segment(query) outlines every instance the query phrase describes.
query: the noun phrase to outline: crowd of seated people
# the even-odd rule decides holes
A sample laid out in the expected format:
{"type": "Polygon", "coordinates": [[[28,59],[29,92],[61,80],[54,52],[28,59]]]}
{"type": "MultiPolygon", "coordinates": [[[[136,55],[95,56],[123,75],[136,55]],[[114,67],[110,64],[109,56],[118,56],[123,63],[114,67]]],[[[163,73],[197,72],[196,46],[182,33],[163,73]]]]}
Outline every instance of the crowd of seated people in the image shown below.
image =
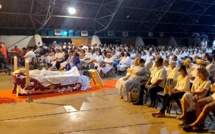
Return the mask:
{"type": "MultiPolygon", "coordinates": [[[[147,82],[138,82],[132,85],[129,79],[130,73],[135,72],[135,67],[139,65],[134,58],[130,60],[134,60],[132,65],[127,70],[127,75],[119,79],[116,84],[116,87],[119,91],[120,98],[123,98],[125,101],[130,102],[129,96],[132,91],[132,88],[136,88],[138,86],[140,91],[144,91],[144,93],[149,95],[151,101],[148,107],[155,107],[155,103],[159,101],[158,96],[158,92],[163,92],[164,94],[163,102],[161,108],[158,112],[152,114],[155,118],[161,117],[165,117],[166,108],[170,106],[170,102],[174,100],[180,100],[179,107],[182,111],[182,116],[176,116],[177,119],[181,120],[178,125],[184,125],[183,129],[186,131],[196,131],[198,127],[202,128],[205,119],[211,110],[215,110],[214,103],[215,94],[210,95],[211,91],[214,92],[215,88],[214,79],[215,64],[214,66],[215,57],[212,53],[207,53],[199,48],[173,48],[169,47],[169,50],[165,50],[165,46],[164,48],[160,46],[157,48],[152,48],[152,49],[145,47],[136,47],[142,49],[142,54],[138,60],[145,60],[145,68],[147,67],[147,63],[152,62],[152,67],[147,70],[150,75],[149,76],[147,82]],[[196,121],[188,125],[185,123],[189,122],[187,116],[188,109],[192,110],[196,112],[196,121]],[[169,85],[169,80],[171,80],[171,88],[169,85]],[[212,87],[212,90],[209,89],[212,87]]],[[[122,59],[125,54],[120,53],[122,59]]],[[[134,55],[133,50],[131,54],[134,55]]],[[[117,58],[121,61],[120,57],[117,58]]],[[[118,48],[116,52],[120,50],[118,48]]],[[[145,79],[145,76],[141,77],[145,79]]]]}
{"type": "Polygon", "coordinates": [[[166,108],[170,105],[170,101],[178,99],[181,100],[179,106],[182,110],[182,116],[177,118],[183,121],[179,123],[181,124],[185,123],[187,109],[188,107],[196,111],[197,121],[189,125],[189,129],[201,123],[205,119],[206,115],[209,111],[214,109],[213,104],[214,103],[213,99],[215,95],[210,96],[205,100],[206,95],[210,90],[210,86],[214,83],[213,79],[215,75],[215,56],[211,55],[212,48],[210,48],[206,51],[198,47],[193,48],[191,47],[156,46],[152,45],[140,46],[135,47],[130,45],[122,44],[100,44],[88,45],[84,44],[77,47],[75,44],[69,43],[57,44],[57,42],[52,42],[54,43],[47,46],[43,44],[43,46],[31,48],[22,48],[22,52],[16,45],[12,51],[16,53],[23,62],[19,62],[24,64],[24,59],[28,59],[30,63],[36,56],[38,59],[38,64],[43,64],[53,70],[68,70],[75,66],[79,69],[97,69],[101,77],[104,77],[109,71],[113,70],[117,73],[127,75],[118,80],[116,87],[119,91],[120,97],[129,102],[129,94],[133,87],[137,87],[151,98],[149,107],[154,107],[158,99],[157,93],[164,91],[164,97],[161,109],[158,112],[151,114],[155,117],[164,117],[166,108]],[[172,80],[171,89],[167,83],[169,80],[172,80]]]}

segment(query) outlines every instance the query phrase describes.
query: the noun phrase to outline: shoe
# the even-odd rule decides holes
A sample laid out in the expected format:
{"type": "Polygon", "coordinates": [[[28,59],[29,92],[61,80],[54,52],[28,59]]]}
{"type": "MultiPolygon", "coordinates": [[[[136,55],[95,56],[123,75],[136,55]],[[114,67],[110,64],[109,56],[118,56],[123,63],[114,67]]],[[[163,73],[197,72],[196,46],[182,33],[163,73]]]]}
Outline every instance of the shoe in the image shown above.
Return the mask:
{"type": "Polygon", "coordinates": [[[199,125],[193,127],[193,131],[196,132],[203,131],[205,127],[203,124],[199,124],[199,125]]]}
{"type": "Polygon", "coordinates": [[[191,127],[189,123],[188,125],[183,127],[183,130],[187,132],[193,132],[193,128],[192,125],[191,127]]]}

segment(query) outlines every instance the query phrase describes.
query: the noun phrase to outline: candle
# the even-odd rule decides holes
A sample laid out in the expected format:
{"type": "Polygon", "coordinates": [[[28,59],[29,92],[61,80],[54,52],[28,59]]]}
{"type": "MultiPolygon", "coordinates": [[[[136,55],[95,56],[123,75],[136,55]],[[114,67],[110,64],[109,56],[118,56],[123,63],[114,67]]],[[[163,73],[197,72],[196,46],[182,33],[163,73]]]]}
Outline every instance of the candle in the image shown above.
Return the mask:
{"type": "Polygon", "coordinates": [[[29,61],[27,60],[25,60],[25,64],[26,76],[26,86],[29,86],[30,82],[29,69],[29,61]]]}
{"type": "Polygon", "coordinates": [[[18,70],[17,69],[17,58],[18,57],[14,56],[14,71],[18,70]]]}

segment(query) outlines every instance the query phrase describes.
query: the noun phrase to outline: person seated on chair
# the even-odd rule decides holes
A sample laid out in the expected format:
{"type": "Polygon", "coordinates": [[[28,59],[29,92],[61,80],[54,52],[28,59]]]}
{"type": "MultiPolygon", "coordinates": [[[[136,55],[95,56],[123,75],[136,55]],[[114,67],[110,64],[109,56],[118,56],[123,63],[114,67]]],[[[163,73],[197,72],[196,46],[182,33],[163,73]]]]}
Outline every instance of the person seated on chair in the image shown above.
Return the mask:
{"type": "Polygon", "coordinates": [[[62,60],[57,61],[55,65],[55,66],[59,71],[60,67],[60,64],[67,60],[69,56],[68,53],[68,51],[64,49],[63,52],[64,50],[64,58],[63,56],[62,60]]]}
{"type": "Polygon", "coordinates": [[[175,86],[177,82],[178,77],[180,74],[180,72],[178,70],[177,63],[175,61],[171,61],[169,64],[171,65],[169,65],[170,67],[169,72],[167,77],[167,81],[169,79],[173,80],[172,86],[175,87],[175,86]]]}
{"type": "Polygon", "coordinates": [[[178,69],[181,73],[182,74],[178,76],[177,84],[176,85],[173,89],[168,91],[168,94],[165,94],[164,99],[164,103],[160,111],[156,112],[157,113],[152,113],[152,116],[157,117],[164,117],[165,115],[165,111],[166,109],[169,105],[172,100],[181,99],[181,98],[184,94],[186,90],[189,90],[190,86],[190,82],[189,82],[190,80],[188,75],[186,71],[186,67],[183,65],[181,65],[178,69]]]}
{"type": "Polygon", "coordinates": [[[147,72],[148,74],[147,70],[144,65],[145,64],[145,60],[141,59],[140,59],[138,63],[138,66],[134,67],[136,68],[132,70],[128,76],[124,78],[121,84],[121,88],[119,89],[120,91],[120,96],[124,98],[125,101],[129,101],[128,98],[128,94],[134,86],[135,87],[139,87],[141,82],[146,82],[147,80],[147,72]]]}
{"type": "MultiPolygon", "coordinates": [[[[140,57],[136,57],[134,60],[133,65],[130,66],[127,70],[126,76],[130,75],[130,74],[132,71],[133,69],[134,71],[135,67],[139,65],[139,61],[141,58],[140,57]]],[[[144,61],[145,61],[145,60],[144,59],[144,61]]]]}
{"type": "Polygon", "coordinates": [[[149,95],[151,99],[151,105],[150,103],[149,107],[153,107],[155,104],[155,102],[157,98],[157,92],[162,91],[163,91],[165,84],[167,73],[164,67],[163,66],[163,59],[161,57],[157,57],[155,60],[155,70],[154,68],[146,84],[142,84],[141,87],[141,89],[146,91],[149,95]]]}
{"type": "Polygon", "coordinates": [[[22,54],[21,48],[20,50],[16,45],[15,45],[13,49],[11,49],[11,53],[12,52],[18,55],[19,56],[23,55],[22,54]]]}
{"type": "Polygon", "coordinates": [[[76,52],[73,53],[73,58],[71,62],[67,63],[65,67],[67,69],[65,70],[69,70],[73,67],[76,66],[78,68],[80,63],[79,54],[76,52]]]}
{"type": "MultiPolygon", "coordinates": [[[[29,63],[31,63],[33,58],[37,56],[36,55],[33,51],[32,48],[28,47],[27,50],[28,50],[26,54],[24,55],[24,59],[29,61],[29,63]]],[[[22,61],[21,64],[22,65],[24,66],[25,62],[26,61],[22,61]]]]}
{"type": "Polygon", "coordinates": [[[73,51],[71,51],[68,53],[69,57],[68,56],[67,60],[60,64],[60,69],[58,70],[63,70],[69,62],[72,62],[73,58],[73,54],[74,56],[73,51]]]}
{"type": "Polygon", "coordinates": [[[188,106],[193,109],[195,110],[195,105],[198,99],[200,99],[206,96],[210,88],[211,83],[209,79],[209,75],[208,71],[204,68],[198,68],[197,71],[197,76],[194,81],[192,86],[191,91],[186,92],[183,96],[181,100],[182,110],[182,114],[179,118],[178,116],[177,119],[182,120],[179,124],[180,125],[184,124],[186,122],[186,118],[187,110],[188,106]]]}
{"type": "Polygon", "coordinates": [[[102,52],[100,51],[98,51],[96,56],[93,60],[92,62],[93,62],[95,69],[99,67],[98,66],[104,61],[103,55],[102,57],[102,52]]]}
{"type": "MultiPolygon", "coordinates": [[[[54,59],[56,55],[55,54],[56,52],[54,48],[49,48],[51,47],[47,48],[47,50],[44,50],[44,54],[45,53],[41,58],[41,62],[45,64],[46,65],[50,64],[50,62],[54,59]]],[[[59,50],[57,50],[57,53],[59,53],[59,50]]]]}
{"type": "Polygon", "coordinates": [[[121,98],[123,98],[122,91],[122,82],[125,78],[126,80],[128,76],[129,78],[130,73],[134,70],[139,68],[138,65],[139,67],[139,62],[140,58],[138,57],[137,56],[134,60],[134,61],[133,65],[129,68],[127,69],[127,73],[125,77],[120,78],[117,82],[115,87],[119,90],[119,95],[120,93],[121,98]]]}
{"type": "Polygon", "coordinates": [[[211,77],[210,75],[209,79],[213,84],[215,82],[213,78],[215,75],[215,64],[213,62],[213,57],[209,55],[208,56],[207,54],[206,59],[209,63],[206,67],[210,73],[211,77]]]}
{"type": "Polygon", "coordinates": [[[198,130],[204,127],[203,122],[204,124],[204,121],[208,115],[210,111],[211,111],[215,110],[215,84],[213,84],[211,90],[213,92],[214,92],[212,95],[204,98],[202,98],[198,100],[197,101],[195,107],[196,111],[196,115],[197,119],[192,123],[188,125],[183,127],[183,130],[189,132],[193,131],[198,130]]]}
{"type": "Polygon", "coordinates": [[[129,66],[130,68],[130,61],[131,63],[130,55],[127,51],[124,55],[124,56],[120,61],[119,65],[117,65],[117,71],[122,71],[120,72],[125,71],[129,66]]]}
{"type": "Polygon", "coordinates": [[[52,67],[56,67],[55,66],[57,62],[58,61],[62,61],[65,57],[64,56],[65,54],[63,50],[61,49],[60,48],[58,52],[58,49],[56,49],[55,58],[51,61],[52,67]]]}
{"type": "Polygon", "coordinates": [[[97,70],[99,70],[101,78],[102,76],[103,78],[105,74],[110,71],[113,67],[113,60],[111,58],[111,54],[109,53],[107,53],[107,57],[104,59],[104,63],[103,61],[100,66],[99,66],[97,70]]]}

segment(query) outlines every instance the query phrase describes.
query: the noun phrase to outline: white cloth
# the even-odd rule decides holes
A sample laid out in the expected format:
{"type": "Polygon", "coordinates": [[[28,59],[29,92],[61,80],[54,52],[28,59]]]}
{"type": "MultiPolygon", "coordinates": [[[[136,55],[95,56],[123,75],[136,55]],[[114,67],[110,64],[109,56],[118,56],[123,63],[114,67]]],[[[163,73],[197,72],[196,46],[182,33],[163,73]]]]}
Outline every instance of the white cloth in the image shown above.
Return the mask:
{"type": "Polygon", "coordinates": [[[66,72],[55,71],[39,70],[34,70],[30,71],[30,77],[31,77],[37,80],[44,86],[46,87],[53,84],[69,85],[72,84],[81,83],[82,85],[82,86],[81,90],[85,90],[90,87],[89,78],[86,76],[80,76],[80,74],[77,68],[78,67],[73,67],[72,69],[66,72]]]}

